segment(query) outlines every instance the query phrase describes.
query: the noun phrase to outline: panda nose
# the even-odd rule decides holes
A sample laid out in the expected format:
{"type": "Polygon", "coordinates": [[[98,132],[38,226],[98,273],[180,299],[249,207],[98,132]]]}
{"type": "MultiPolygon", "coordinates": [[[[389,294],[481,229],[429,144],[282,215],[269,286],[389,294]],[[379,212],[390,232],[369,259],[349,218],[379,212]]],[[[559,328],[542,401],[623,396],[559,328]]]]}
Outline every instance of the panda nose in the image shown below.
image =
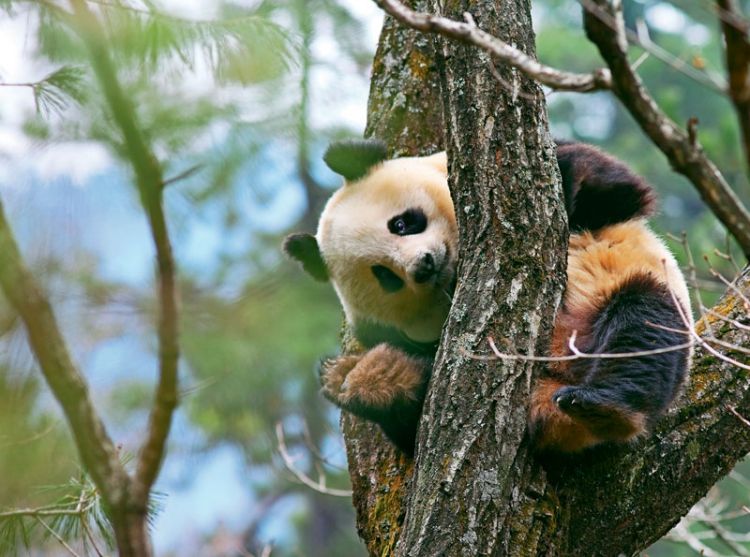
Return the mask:
{"type": "Polygon", "coordinates": [[[413,274],[414,281],[419,284],[427,282],[430,278],[434,276],[436,272],[436,267],[434,258],[431,253],[425,253],[419,261],[413,274]]]}

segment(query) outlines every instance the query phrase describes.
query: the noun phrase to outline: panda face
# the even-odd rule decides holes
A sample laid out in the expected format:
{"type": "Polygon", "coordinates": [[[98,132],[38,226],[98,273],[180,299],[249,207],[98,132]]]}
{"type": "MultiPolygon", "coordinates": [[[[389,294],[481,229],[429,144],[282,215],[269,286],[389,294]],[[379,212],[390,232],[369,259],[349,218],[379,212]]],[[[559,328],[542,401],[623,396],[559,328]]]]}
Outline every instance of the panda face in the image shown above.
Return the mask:
{"type": "Polygon", "coordinates": [[[364,178],[347,184],[333,195],[322,214],[316,236],[331,279],[344,307],[348,321],[353,324],[366,320],[397,328],[415,341],[435,341],[438,337],[450,306],[451,291],[455,276],[458,237],[453,206],[447,184],[444,152],[430,157],[403,158],[387,161],[375,167],[364,178]]]}

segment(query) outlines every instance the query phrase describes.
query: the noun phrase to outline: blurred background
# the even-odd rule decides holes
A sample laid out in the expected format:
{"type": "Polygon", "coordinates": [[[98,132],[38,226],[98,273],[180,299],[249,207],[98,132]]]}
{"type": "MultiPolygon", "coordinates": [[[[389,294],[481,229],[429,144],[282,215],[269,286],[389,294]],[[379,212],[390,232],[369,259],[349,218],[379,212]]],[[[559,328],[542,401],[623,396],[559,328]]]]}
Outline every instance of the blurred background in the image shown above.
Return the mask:
{"type": "MultiPolygon", "coordinates": [[[[166,194],[167,211],[180,271],[182,360],[180,369],[182,398],[157,490],[152,532],[157,556],[190,555],[358,556],[366,553],[356,535],[337,411],[318,394],[316,366],[322,356],[336,354],[342,315],[330,286],[314,282],[280,255],[281,238],[291,230],[313,230],[323,202],[340,181],[321,163],[321,154],[332,139],[361,135],[365,124],[370,67],[383,17],[372,2],[352,0],[159,1],[88,0],[105,23],[118,73],[170,180],[166,194]]],[[[118,135],[107,114],[82,47],[62,14],[66,1],[27,2],[0,0],[0,196],[27,261],[49,294],[75,358],[88,379],[95,404],[125,458],[137,448],[145,427],[156,373],[153,247],[118,135]]],[[[651,45],[648,52],[634,48],[641,75],[666,112],[680,123],[697,116],[701,141],[743,200],[750,201],[750,189],[740,155],[737,126],[730,103],[717,92],[710,76],[723,76],[717,21],[710,0],[625,0],[627,24],[651,45]]],[[[66,424],[35,366],[20,324],[0,298],[0,511],[48,505],[79,493],[85,484],[66,424]]],[[[592,142],[624,159],[657,188],[662,206],[654,227],[677,237],[669,241],[683,264],[691,264],[681,234],[686,231],[702,301],[709,306],[721,292],[702,256],[730,279],[744,262],[686,180],[676,174],[609,94],[548,93],[551,128],[555,137],[592,142]]],[[[672,534],[647,552],[653,556],[750,554],[748,513],[750,468],[741,464],[672,534]]],[[[598,55],[582,34],[579,6],[572,0],[533,1],[539,57],[548,64],[576,72],[600,67],[598,55]]],[[[44,530],[8,522],[0,516],[0,554],[69,555],[56,538],[44,530]]],[[[63,522],[52,525],[75,543],[76,525],[63,522]]]]}

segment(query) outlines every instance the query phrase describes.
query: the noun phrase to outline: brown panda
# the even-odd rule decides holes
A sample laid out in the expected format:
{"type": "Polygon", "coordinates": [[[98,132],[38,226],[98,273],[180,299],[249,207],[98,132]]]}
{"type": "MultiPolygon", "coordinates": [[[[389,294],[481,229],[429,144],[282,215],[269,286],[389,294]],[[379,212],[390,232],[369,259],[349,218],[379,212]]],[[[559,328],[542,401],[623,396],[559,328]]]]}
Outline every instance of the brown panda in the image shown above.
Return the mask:
{"type": "MultiPolygon", "coordinates": [[[[333,194],[321,215],[316,235],[294,234],[285,239],[284,250],[318,280],[331,280],[356,337],[368,350],[362,354],[342,356],[325,362],[320,370],[324,396],[342,408],[379,424],[391,440],[408,455],[413,453],[416,431],[442,326],[449,311],[456,273],[458,233],[453,205],[447,183],[446,154],[386,160],[385,146],[375,141],[333,143],[324,158],[330,168],[345,177],[345,185],[333,194]]],[[[576,347],[583,352],[608,354],[644,351],[687,344],[686,323],[692,324],[688,291],[683,276],[670,252],[648,227],[644,218],[653,211],[654,197],[651,188],[622,163],[589,145],[559,142],[557,152],[571,234],[568,254],[567,289],[555,321],[550,356],[569,356],[569,337],[577,331],[576,347]]],[[[530,405],[530,432],[539,450],[574,452],[605,442],[627,442],[645,433],[673,401],[687,375],[690,348],[655,354],[613,359],[583,359],[551,363],[534,388],[530,405]]]]}

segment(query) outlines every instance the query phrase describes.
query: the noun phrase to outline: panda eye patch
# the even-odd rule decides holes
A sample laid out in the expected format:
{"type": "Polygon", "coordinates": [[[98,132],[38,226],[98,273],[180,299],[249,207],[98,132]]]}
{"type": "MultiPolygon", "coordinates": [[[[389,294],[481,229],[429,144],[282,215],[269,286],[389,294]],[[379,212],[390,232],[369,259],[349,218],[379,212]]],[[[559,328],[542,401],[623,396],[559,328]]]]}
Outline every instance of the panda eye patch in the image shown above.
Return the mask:
{"type": "Polygon", "coordinates": [[[393,234],[401,236],[418,234],[424,231],[427,226],[427,218],[423,210],[419,208],[411,208],[392,218],[388,221],[388,230],[393,234]]]}
{"type": "Polygon", "coordinates": [[[394,293],[401,289],[404,285],[404,281],[387,267],[380,265],[375,265],[370,268],[383,290],[389,293],[394,293]]]}

